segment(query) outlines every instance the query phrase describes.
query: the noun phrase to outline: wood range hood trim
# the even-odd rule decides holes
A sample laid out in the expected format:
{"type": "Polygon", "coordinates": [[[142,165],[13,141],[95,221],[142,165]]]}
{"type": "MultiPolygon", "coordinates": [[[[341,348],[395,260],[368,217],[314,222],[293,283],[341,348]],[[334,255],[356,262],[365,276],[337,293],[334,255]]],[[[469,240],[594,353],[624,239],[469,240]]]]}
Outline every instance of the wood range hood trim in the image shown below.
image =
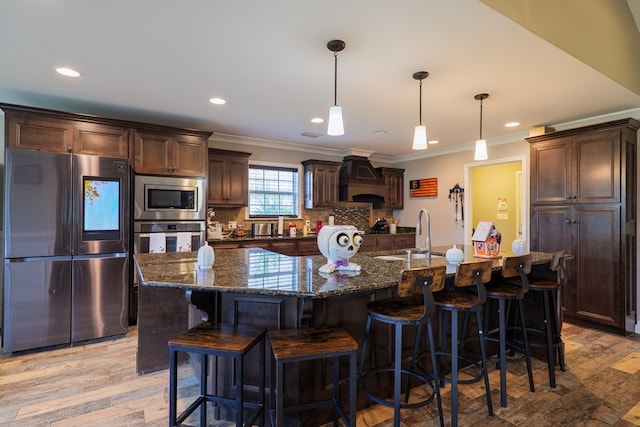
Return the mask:
{"type": "Polygon", "coordinates": [[[344,157],[339,176],[339,200],[349,202],[368,202],[373,204],[375,208],[381,208],[389,191],[382,178],[371,164],[367,157],[352,155],[344,157]]]}

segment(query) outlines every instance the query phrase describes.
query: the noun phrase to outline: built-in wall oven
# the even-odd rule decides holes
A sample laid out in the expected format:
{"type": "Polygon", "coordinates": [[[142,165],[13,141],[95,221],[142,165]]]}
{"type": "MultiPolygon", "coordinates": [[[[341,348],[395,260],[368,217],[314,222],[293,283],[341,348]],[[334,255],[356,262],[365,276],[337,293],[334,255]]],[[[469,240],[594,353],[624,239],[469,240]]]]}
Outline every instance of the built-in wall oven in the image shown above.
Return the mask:
{"type": "MultiPolygon", "coordinates": [[[[197,251],[203,245],[206,238],[206,187],[204,178],[189,178],[158,176],[136,175],[134,179],[133,236],[133,253],[197,251]]],[[[134,270],[132,277],[130,292],[130,323],[135,323],[137,316],[138,276],[134,270]]]]}

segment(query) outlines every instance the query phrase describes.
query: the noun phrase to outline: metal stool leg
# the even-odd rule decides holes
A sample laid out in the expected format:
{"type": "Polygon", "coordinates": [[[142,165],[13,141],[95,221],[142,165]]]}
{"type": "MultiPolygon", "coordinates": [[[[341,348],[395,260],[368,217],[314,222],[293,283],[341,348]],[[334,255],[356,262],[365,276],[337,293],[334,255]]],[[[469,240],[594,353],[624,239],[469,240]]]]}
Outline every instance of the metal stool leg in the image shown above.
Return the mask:
{"type": "Polygon", "coordinates": [[[551,389],[556,387],[555,372],[555,363],[554,350],[552,336],[550,305],[549,296],[547,291],[543,291],[544,318],[545,328],[545,335],[547,355],[547,360],[550,384],[551,389]]]}
{"type": "Polygon", "coordinates": [[[451,376],[452,374],[451,383],[451,411],[452,427],[457,427],[458,423],[458,314],[456,310],[451,310],[451,354],[452,352],[451,361],[451,376]]]}
{"type": "MultiPolygon", "coordinates": [[[[207,380],[208,360],[208,356],[202,352],[201,357],[201,365],[200,392],[201,396],[206,396],[207,392],[207,380]]],[[[207,423],[207,401],[204,397],[200,406],[200,423],[201,427],[206,427],[207,423]]]]}
{"type": "Polygon", "coordinates": [[[562,309],[558,305],[558,300],[560,289],[556,291],[551,293],[551,298],[553,302],[551,315],[553,320],[553,331],[555,332],[554,339],[554,344],[556,344],[558,351],[558,361],[561,371],[563,372],[567,369],[565,368],[564,351],[564,344],[561,337],[561,326],[560,317],[561,313],[558,312],[562,309]]]}
{"type": "Polygon", "coordinates": [[[433,380],[434,388],[436,395],[439,418],[441,426],[444,426],[444,419],[441,396],[440,392],[439,379],[439,374],[435,352],[435,345],[433,333],[433,328],[432,323],[428,320],[427,326],[429,341],[429,345],[431,356],[431,360],[433,372],[433,380]]]}
{"type": "Polygon", "coordinates": [[[394,426],[400,426],[400,408],[401,386],[402,362],[402,325],[396,323],[395,328],[395,337],[394,360],[394,426]]]}
{"type": "Polygon", "coordinates": [[[339,391],[339,357],[332,357],[332,369],[333,399],[333,423],[334,427],[338,427],[338,408],[340,400],[339,391]]]}
{"type": "Polygon", "coordinates": [[[525,310],[524,309],[524,300],[519,298],[518,303],[520,317],[521,331],[523,338],[523,344],[525,356],[526,365],[527,369],[530,388],[531,393],[535,391],[535,389],[532,372],[530,352],[529,344],[527,334],[525,310]]]}
{"type": "Polygon", "coordinates": [[[493,409],[487,368],[488,368],[486,349],[485,332],[484,330],[480,329],[482,324],[482,315],[481,311],[477,311],[476,314],[478,326],[478,332],[480,344],[482,365],[485,387],[485,392],[487,397],[487,401],[488,411],[489,416],[493,416],[493,409]]]}
{"type": "Polygon", "coordinates": [[[357,352],[355,351],[349,355],[350,374],[349,387],[350,392],[349,395],[349,427],[356,427],[357,407],[357,388],[356,375],[357,365],[356,367],[357,359],[357,352]]]}
{"type": "Polygon", "coordinates": [[[178,363],[176,351],[172,347],[170,350],[170,379],[169,402],[169,426],[172,427],[176,424],[177,408],[177,375],[178,363]]]}
{"type": "Polygon", "coordinates": [[[506,307],[505,305],[506,301],[503,297],[498,299],[499,305],[499,353],[500,375],[501,405],[503,407],[507,407],[506,378],[506,312],[505,314],[506,307]]]}

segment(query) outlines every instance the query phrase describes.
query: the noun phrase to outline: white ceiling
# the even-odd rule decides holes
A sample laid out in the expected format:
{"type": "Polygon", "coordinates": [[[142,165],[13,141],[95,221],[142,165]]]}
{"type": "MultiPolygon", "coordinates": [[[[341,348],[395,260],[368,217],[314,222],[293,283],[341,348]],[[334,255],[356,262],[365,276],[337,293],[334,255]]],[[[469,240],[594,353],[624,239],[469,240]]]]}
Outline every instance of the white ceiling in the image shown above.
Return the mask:
{"type": "Polygon", "coordinates": [[[70,0],[3,0],[0,4],[0,102],[4,102],[214,131],[218,136],[239,136],[343,150],[358,149],[395,159],[412,155],[411,138],[418,119],[418,83],[411,75],[423,69],[430,73],[423,86],[423,123],[427,126],[429,138],[441,141],[429,151],[451,150],[454,145],[470,145],[479,135],[479,102],[472,97],[483,91],[491,95],[484,103],[484,136],[490,141],[542,125],[551,125],[640,107],[640,96],[536,36],[477,0],[426,1],[344,0],[305,1],[295,0],[246,1],[220,0],[118,0],[102,1],[70,0]],[[327,137],[325,124],[310,124],[311,117],[326,117],[333,100],[333,54],[325,47],[329,39],[344,39],[347,48],[338,55],[338,102],[344,109],[345,136],[327,137]],[[53,71],[58,66],[71,66],[84,73],[81,79],[64,78],[53,71]],[[216,95],[228,100],[225,106],[214,106],[207,101],[216,95]],[[520,121],[521,127],[510,130],[503,126],[508,121],[520,121]],[[316,138],[302,136],[304,132],[321,134],[316,138]]]}

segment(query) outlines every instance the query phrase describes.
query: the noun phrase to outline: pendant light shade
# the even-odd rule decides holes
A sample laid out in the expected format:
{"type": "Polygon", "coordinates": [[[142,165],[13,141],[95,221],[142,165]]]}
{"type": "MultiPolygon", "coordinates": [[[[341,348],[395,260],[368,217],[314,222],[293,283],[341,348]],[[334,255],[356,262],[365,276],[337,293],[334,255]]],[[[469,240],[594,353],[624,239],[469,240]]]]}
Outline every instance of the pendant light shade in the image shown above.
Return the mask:
{"type": "Polygon", "coordinates": [[[413,74],[413,78],[419,81],[419,125],[415,127],[413,140],[412,149],[417,150],[423,150],[428,148],[427,143],[427,138],[426,127],[422,123],[422,80],[428,77],[429,73],[425,71],[418,71],[413,74]]]}
{"type": "Polygon", "coordinates": [[[419,126],[415,126],[413,142],[412,149],[416,150],[420,150],[427,149],[427,142],[426,127],[422,125],[417,125],[419,126]]]}
{"type": "Polygon", "coordinates": [[[342,107],[337,104],[337,54],[345,48],[345,42],[338,40],[332,40],[327,43],[327,48],[334,53],[334,105],[330,107],[327,134],[331,136],[337,136],[344,135],[344,128],[342,114],[342,107]]]}
{"type": "Polygon", "coordinates": [[[480,139],[476,140],[475,147],[474,160],[478,161],[481,160],[487,160],[488,158],[487,148],[486,141],[482,136],[483,114],[483,100],[489,97],[490,94],[482,93],[474,96],[474,99],[480,101],[480,131],[479,138],[480,139]]]}
{"type": "Polygon", "coordinates": [[[338,136],[344,134],[344,128],[342,114],[342,107],[338,105],[332,105],[329,110],[329,114],[328,127],[327,134],[333,136],[338,136]]]}

